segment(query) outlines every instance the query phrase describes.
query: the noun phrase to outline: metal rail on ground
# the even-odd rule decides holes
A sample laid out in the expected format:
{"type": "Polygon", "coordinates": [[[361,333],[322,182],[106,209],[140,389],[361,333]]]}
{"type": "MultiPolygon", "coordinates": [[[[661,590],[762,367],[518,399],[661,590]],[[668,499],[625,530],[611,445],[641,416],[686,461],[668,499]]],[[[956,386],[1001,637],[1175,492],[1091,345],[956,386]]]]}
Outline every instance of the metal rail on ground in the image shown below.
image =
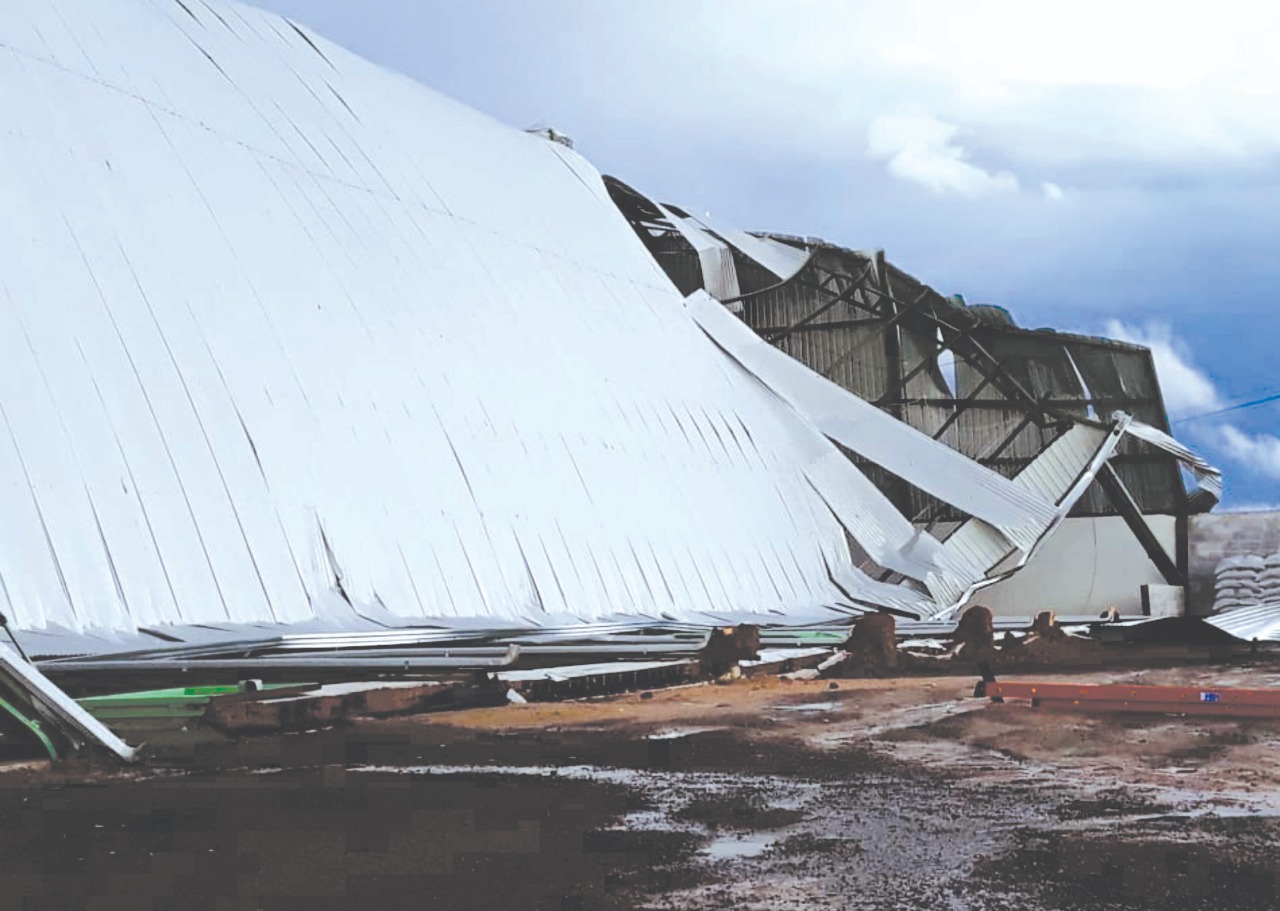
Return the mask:
{"type": "Polygon", "coordinates": [[[1223,688],[1197,686],[1165,686],[1110,684],[1067,684],[1024,682],[986,682],[985,693],[993,702],[1014,699],[1030,700],[1033,707],[1071,711],[1175,714],[1220,717],[1259,718],[1280,718],[1280,688],[1260,689],[1223,688]]]}

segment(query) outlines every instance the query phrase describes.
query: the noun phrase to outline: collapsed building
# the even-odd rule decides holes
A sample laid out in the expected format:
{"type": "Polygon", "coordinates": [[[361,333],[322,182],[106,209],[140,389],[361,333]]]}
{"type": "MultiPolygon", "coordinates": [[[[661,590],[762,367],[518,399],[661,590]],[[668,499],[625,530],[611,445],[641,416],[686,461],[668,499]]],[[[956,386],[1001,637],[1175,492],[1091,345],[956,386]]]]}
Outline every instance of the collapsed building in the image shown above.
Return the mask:
{"type": "Polygon", "coordinates": [[[1148,351],[1116,343],[1019,329],[1000,313],[941,297],[883,260],[820,243],[716,229],[607,180],[557,136],[517,132],[349,53],[287,20],[230,2],[15,0],[0,8],[0,156],[0,263],[0,509],[0,609],[43,673],[367,673],[513,665],[532,656],[631,655],[677,650],[711,628],[748,623],[767,628],[839,626],[870,610],[916,619],[950,618],[978,595],[1018,609],[1017,570],[1063,541],[1075,571],[1082,540],[1096,535],[1087,596],[1059,587],[1057,609],[1134,608],[1140,583],[1178,584],[1180,521],[1213,500],[1217,474],[1170,438],[1148,351]],[[1186,494],[1178,465],[1199,473],[1206,491],[1186,494]],[[1152,567],[1135,576],[1135,552],[1152,567]]]}
{"type": "MultiPolygon", "coordinates": [[[[883,251],[857,252],[812,238],[747,233],[647,198],[618,179],[609,178],[610,193],[638,235],[683,294],[705,289],[766,340],[824,377],[1005,477],[1016,477],[1071,428],[1105,426],[1114,411],[1128,413],[1161,434],[1123,441],[1074,505],[1052,542],[1026,571],[983,592],[982,601],[1000,613],[1024,615],[1045,608],[1081,615],[1111,608],[1130,616],[1151,613],[1153,596],[1164,611],[1178,611],[1187,579],[1189,518],[1212,509],[1222,490],[1216,473],[1167,438],[1169,426],[1151,353],[1144,347],[1103,338],[1020,328],[1006,309],[943,295],[886,261],[883,251]],[[1183,478],[1183,465],[1195,472],[1197,485],[1189,492],[1183,478]]],[[[946,538],[963,516],[893,472],[850,453],[852,459],[896,506],[918,526],[946,538]]]]}

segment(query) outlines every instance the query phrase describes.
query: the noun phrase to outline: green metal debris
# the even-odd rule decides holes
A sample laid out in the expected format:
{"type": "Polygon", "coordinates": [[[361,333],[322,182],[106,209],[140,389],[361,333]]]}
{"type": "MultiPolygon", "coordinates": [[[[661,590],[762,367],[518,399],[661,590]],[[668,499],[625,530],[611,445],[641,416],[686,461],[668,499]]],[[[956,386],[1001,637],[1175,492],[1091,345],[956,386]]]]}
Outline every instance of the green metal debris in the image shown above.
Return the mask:
{"type": "Polygon", "coordinates": [[[29,718],[15,706],[6,699],[0,698],[0,709],[6,712],[32,733],[35,738],[40,742],[49,755],[50,759],[56,760],[59,758],[57,748],[43,730],[38,719],[29,718]]]}
{"type": "MultiPolygon", "coordinates": [[[[183,720],[202,716],[208,704],[215,697],[242,693],[250,690],[245,684],[179,687],[81,698],[77,701],[89,712],[101,721],[160,720],[183,720]]],[[[300,686],[293,683],[260,684],[259,689],[266,691],[300,686]]]]}

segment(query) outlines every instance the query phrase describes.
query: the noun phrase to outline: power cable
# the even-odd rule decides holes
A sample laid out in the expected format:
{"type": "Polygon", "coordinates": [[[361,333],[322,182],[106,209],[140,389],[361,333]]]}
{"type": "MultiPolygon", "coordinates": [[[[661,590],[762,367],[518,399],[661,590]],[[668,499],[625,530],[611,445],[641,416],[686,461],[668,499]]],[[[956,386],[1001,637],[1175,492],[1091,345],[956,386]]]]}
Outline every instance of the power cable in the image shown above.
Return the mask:
{"type": "Polygon", "coordinates": [[[1170,423],[1179,424],[1202,419],[1266,404],[1280,400],[1280,391],[1267,394],[1261,398],[1231,405],[1215,410],[1173,419],[1170,423]]]}

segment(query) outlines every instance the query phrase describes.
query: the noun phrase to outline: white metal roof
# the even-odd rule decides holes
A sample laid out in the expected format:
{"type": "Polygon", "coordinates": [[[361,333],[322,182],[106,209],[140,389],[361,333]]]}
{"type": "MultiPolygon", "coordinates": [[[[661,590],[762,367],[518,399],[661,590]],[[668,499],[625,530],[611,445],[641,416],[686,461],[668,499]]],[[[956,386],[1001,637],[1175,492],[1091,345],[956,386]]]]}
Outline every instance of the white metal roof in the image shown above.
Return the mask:
{"type": "MultiPolygon", "coordinates": [[[[857,574],[832,499],[856,514],[866,479],[834,495],[828,485],[857,472],[815,428],[847,442],[855,435],[887,465],[987,517],[1011,538],[1055,513],[1046,502],[871,414],[816,392],[822,412],[810,421],[709,340],[611,202],[596,170],[564,145],[511,129],[363,60],[278,17],[220,0],[5,0],[0,9],[0,387],[0,606],[22,630],[95,634],[105,650],[138,627],[400,623],[431,620],[553,627],[612,618],[805,617],[845,598],[831,577],[857,574]],[[935,461],[952,474],[944,485],[926,479],[935,461]]],[[[865,526],[888,561],[923,577],[947,564],[945,551],[888,518],[865,526]]],[[[859,596],[870,603],[936,608],[922,585],[887,585],[862,576],[859,596]]]]}
{"type": "Polygon", "coordinates": [[[707,611],[750,613],[811,609],[840,598],[824,567],[848,559],[842,531],[807,486],[781,413],[754,381],[734,371],[686,315],[678,295],[611,204],[597,172],[567,147],[508,128],[266,13],[235,4],[140,0],[11,0],[0,6],[0,344],[0,564],[4,610],[21,628],[130,629],[140,625],[309,621],[338,585],[357,611],[372,617],[487,617],[532,625],[626,614],[660,617],[707,611]]]}

